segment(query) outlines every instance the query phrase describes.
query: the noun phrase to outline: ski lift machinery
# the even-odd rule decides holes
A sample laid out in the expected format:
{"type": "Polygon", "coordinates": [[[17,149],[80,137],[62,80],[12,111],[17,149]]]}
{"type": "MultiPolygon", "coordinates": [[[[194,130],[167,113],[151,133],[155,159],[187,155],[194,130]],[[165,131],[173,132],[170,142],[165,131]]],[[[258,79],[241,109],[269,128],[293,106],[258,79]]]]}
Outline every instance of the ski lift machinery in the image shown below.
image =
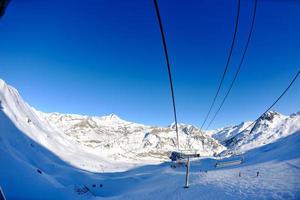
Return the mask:
{"type": "MultiPolygon", "coordinates": [[[[181,165],[182,163],[186,163],[186,166],[188,163],[190,158],[199,158],[200,156],[200,155],[197,151],[189,149],[181,150],[180,151],[178,147],[178,151],[172,151],[170,156],[169,158],[171,159],[172,163],[171,167],[176,167],[176,164],[181,165]]],[[[188,143],[190,141],[189,139],[190,135],[189,133],[187,136],[188,143]]],[[[191,146],[190,144],[187,146],[191,146]]]]}
{"type": "Polygon", "coordinates": [[[177,152],[179,151],[174,151],[172,152],[171,153],[170,158],[172,161],[171,167],[174,168],[176,168],[176,164],[178,166],[182,166],[182,165],[186,167],[185,185],[184,188],[189,188],[189,180],[190,162],[190,158],[199,158],[200,156],[200,154],[198,153],[194,153],[190,151],[185,151],[177,152]]]}
{"type": "Polygon", "coordinates": [[[184,160],[188,158],[196,158],[200,157],[200,154],[198,153],[193,152],[189,151],[184,151],[176,152],[178,151],[175,151],[171,152],[171,154],[169,158],[170,158],[172,162],[179,162],[184,160]]]}

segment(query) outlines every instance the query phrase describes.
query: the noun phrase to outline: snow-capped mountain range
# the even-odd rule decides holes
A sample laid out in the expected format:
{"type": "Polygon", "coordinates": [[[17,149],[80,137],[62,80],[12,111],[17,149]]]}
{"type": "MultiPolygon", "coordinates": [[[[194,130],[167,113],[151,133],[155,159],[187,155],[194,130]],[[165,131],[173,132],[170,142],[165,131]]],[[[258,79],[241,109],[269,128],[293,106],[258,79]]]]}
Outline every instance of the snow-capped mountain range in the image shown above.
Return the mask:
{"type": "Polygon", "coordinates": [[[190,179],[190,189],[183,189],[186,167],[171,168],[168,159],[169,152],[176,150],[176,137],[174,124],[166,127],[149,126],[126,121],[113,114],[108,116],[96,117],[69,114],[45,113],[36,110],[30,106],[22,99],[17,90],[0,80],[0,186],[8,199],[52,200],[57,199],[88,200],[110,199],[198,199],[200,194],[202,199],[299,199],[300,193],[299,169],[300,159],[300,112],[287,116],[274,112],[268,112],[256,123],[250,135],[250,126],[246,131],[242,131],[253,122],[244,122],[238,125],[202,132],[196,127],[191,125],[179,124],[180,149],[200,153],[203,157],[191,160],[190,179]],[[225,162],[233,158],[227,158],[230,153],[243,153],[243,163],[237,166],[230,166],[216,169],[216,162],[225,162]]]}
{"type": "MultiPolygon", "coordinates": [[[[112,167],[112,163],[127,163],[128,166],[137,165],[142,162],[156,162],[167,160],[170,152],[176,150],[176,135],[174,125],[166,127],[149,126],[126,121],[113,114],[101,117],[70,114],[50,113],[44,113],[36,110],[24,101],[19,94],[17,90],[10,86],[0,79],[0,101],[1,109],[4,113],[15,125],[20,130],[34,141],[45,147],[65,161],[77,167],[93,171],[103,171],[112,167]]],[[[244,122],[236,126],[231,126],[211,131],[202,131],[198,128],[191,125],[179,124],[179,137],[180,149],[187,152],[200,153],[201,156],[214,156],[226,152],[237,152],[241,153],[275,141],[280,138],[285,137],[295,132],[300,129],[300,112],[287,116],[275,112],[269,112],[255,124],[253,132],[249,134],[250,127],[246,131],[240,132],[252,122],[244,122]]],[[[0,128],[0,137],[5,137],[5,130],[4,126],[0,128]]],[[[5,145],[14,145],[12,141],[7,141],[5,145]]]]}

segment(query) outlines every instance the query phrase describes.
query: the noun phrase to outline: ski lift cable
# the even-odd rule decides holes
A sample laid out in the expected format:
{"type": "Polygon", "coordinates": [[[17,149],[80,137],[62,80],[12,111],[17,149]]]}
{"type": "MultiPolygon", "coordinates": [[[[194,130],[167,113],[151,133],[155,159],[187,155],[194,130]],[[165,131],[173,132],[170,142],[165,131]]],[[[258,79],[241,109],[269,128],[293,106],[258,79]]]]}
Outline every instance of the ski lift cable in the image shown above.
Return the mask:
{"type": "Polygon", "coordinates": [[[239,23],[240,7],[240,0],[238,0],[237,3],[237,11],[235,21],[235,27],[233,36],[232,40],[231,45],[228,56],[224,71],[222,75],[221,80],[218,87],[217,91],[210,106],[208,113],[207,113],[203,122],[200,129],[202,130],[202,129],[206,122],[216,101],[217,97],[218,96],[224,80],[225,76],[227,72],[232,55],[234,46],[235,44],[238,27],[239,23]]]}
{"type": "Polygon", "coordinates": [[[260,115],[257,119],[244,129],[239,133],[241,133],[245,131],[254,124],[254,125],[250,131],[249,134],[251,134],[253,132],[255,125],[258,121],[258,120],[262,118],[263,115],[264,117],[264,114],[271,110],[276,104],[286,93],[294,83],[300,74],[300,68],[297,73],[288,86],[282,93],[264,113],[260,115]]]}
{"type": "Polygon", "coordinates": [[[258,0],[255,0],[251,24],[247,40],[242,56],[242,57],[239,64],[233,79],[228,90],[227,90],[226,94],[223,99],[220,105],[214,115],[209,124],[206,128],[207,129],[209,128],[214,121],[216,117],[220,111],[224,104],[235,82],[239,74],[241,67],[243,64],[247,50],[248,50],[249,44],[250,43],[253,31],[256,17],[257,5],[258,0]]]}
{"type": "Polygon", "coordinates": [[[172,99],[173,111],[174,116],[176,133],[177,141],[177,149],[179,152],[179,138],[178,133],[177,116],[175,100],[175,97],[173,83],[171,69],[168,53],[166,41],[163,27],[161,17],[157,0],[154,0],[154,2],[157,18],[158,21],[161,34],[162,44],[163,42],[164,53],[166,61],[168,72],[170,87],[172,99]]]}
{"type": "Polygon", "coordinates": [[[0,0],[0,17],[1,19],[4,15],[8,5],[10,2],[10,0],[0,0]]]}

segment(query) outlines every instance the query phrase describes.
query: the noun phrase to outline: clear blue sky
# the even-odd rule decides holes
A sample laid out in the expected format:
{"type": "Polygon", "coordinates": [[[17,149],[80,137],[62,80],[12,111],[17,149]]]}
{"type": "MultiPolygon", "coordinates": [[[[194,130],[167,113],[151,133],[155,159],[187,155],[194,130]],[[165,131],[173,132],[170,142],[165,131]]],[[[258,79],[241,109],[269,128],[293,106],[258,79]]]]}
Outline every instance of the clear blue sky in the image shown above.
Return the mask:
{"type": "MultiPolygon", "coordinates": [[[[173,120],[168,78],[159,31],[152,0],[71,0],[64,1],[12,0],[4,17],[0,21],[0,78],[17,88],[26,101],[39,110],[49,112],[75,113],[99,116],[114,113],[127,120],[156,125],[169,125],[173,120]]],[[[218,86],[224,67],[233,31],[236,8],[236,0],[159,0],[172,66],[179,121],[199,126],[202,122],[218,86]]],[[[256,23],[251,44],[239,77],[228,99],[212,127],[213,128],[255,119],[277,98],[300,67],[300,0],[259,0],[256,23]]],[[[245,44],[246,34],[249,27],[252,1],[244,0],[241,5],[241,24],[238,34],[237,47],[234,52],[234,58],[226,77],[221,97],[231,81],[240,57],[241,47],[245,44]]],[[[300,110],[300,80],[298,80],[288,93],[274,109],[287,115],[300,110]]]]}

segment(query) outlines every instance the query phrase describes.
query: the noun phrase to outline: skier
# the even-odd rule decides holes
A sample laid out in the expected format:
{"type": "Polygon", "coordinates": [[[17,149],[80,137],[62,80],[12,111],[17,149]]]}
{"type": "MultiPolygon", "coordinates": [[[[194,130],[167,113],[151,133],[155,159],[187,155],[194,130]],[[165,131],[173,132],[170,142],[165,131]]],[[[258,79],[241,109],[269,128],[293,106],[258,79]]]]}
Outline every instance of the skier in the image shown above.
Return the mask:
{"type": "Polygon", "coordinates": [[[257,174],[257,178],[259,175],[259,172],[258,170],[256,176],[257,174]]]}

